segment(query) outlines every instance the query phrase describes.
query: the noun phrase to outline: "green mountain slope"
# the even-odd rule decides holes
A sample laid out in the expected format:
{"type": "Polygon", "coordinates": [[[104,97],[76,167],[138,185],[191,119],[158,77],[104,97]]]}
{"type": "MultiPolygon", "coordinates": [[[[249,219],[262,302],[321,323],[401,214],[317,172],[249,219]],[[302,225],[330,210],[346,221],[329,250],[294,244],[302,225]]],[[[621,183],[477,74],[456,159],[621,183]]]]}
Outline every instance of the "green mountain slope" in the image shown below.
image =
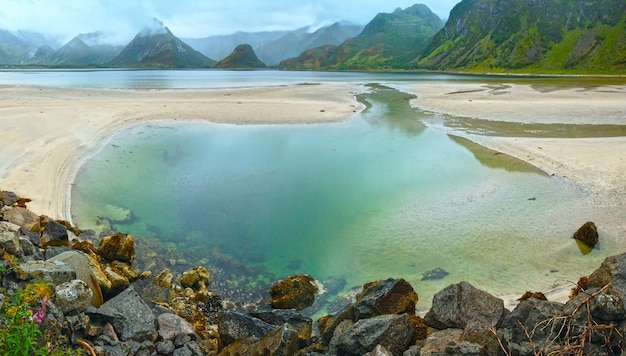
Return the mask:
{"type": "Polygon", "coordinates": [[[236,47],[234,51],[227,57],[217,63],[215,66],[216,69],[257,69],[264,68],[267,66],[258,59],[252,47],[248,44],[243,44],[236,47]]]}
{"type": "Polygon", "coordinates": [[[626,70],[626,2],[622,0],[541,0],[529,1],[507,0],[464,0],[453,9],[446,24],[434,37],[430,45],[412,63],[417,68],[441,70],[548,72],[579,72],[610,73],[626,70]]]}
{"type": "Polygon", "coordinates": [[[426,5],[418,4],[404,10],[398,9],[392,13],[380,13],[369,23],[359,35],[346,41],[336,48],[330,47],[317,48],[304,52],[300,57],[281,62],[279,68],[290,69],[328,69],[351,70],[364,70],[381,69],[389,67],[396,68],[405,68],[410,60],[414,58],[427,44],[430,39],[442,25],[441,21],[426,5]],[[315,63],[319,63],[321,67],[316,68],[315,63]],[[316,54],[322,57],[315,58],[316,54]]]}
{"type": "Polygon", "coordinates": [[[215,62],[192,48],[176,37],[170,32],[168,28],[160,24],[160,26],[142,31],[122,50],[120,54],[107,64],[112,67],[161,68],[208,68],[214,66],[215,62]]]}

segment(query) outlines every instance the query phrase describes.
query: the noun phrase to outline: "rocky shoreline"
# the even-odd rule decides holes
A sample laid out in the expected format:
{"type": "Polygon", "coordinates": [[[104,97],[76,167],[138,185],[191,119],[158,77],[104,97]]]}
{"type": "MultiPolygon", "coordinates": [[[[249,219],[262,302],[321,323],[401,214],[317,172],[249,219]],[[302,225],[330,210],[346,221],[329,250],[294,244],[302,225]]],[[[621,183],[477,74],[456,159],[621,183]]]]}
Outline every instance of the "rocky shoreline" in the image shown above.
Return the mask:
{"type": "MultiPolygon", "coordinates": [[[[132,236],[116,233],[100,236],[79,229],[66,222],[35,214],[26,207],[29,200],[3,190],[0,194],[0,325],[0,352],[10,350],[16,354],[91,355],[488,355],[541,355],[545,354],[586,355],[617,355],[626,347],[626,307],[626,254],[610,257],[591,275],[582,278],[566,303],[548,302],[542,293],[526,293],[513,311],[506,310],[502,300],[465,282],[451,285],[434,295],[430,311],[421,319],[415,312],[419,294],[404,279],[389,279],[367,283],[358,294],[335,313],[314,320],[301,311],[314,304],[320,288],[311,276],[297,275],[273,283],[260,303],[241,308],[215,292],[211,271],[202,266],[193,266],[179,273],[156,262],[161,256],[151,255],[155,262],[143,271],[136,270],[136,246],[132,236]]],[[[586,224],[578,239],[586,239],[588,244],[598,243],[594,226],[586,224]]]]}

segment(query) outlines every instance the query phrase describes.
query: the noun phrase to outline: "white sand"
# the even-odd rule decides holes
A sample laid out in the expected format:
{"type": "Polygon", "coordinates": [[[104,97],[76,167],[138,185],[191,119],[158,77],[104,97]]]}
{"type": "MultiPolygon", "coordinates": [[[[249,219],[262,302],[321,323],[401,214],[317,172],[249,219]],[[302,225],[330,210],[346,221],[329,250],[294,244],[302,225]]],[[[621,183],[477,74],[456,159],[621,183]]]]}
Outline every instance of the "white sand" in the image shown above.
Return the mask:
{"type": "MultiPolygon", "coordinates": [[[[417,94],[411,104],[425,111],[441,114],[445,120],[445,115],[478,119],[523,123],[614,125],[626,125],[626,85],[612,85],[589,88],[577,87],[553,87],[512,84],[498,86],[475,83],[443,83],[422,85],[400,85],[400,89],[417,94]]],[[[582,189],[589,194],[592,207],[606,217],[599,229],[626,240],[626,137],[592,138],[524,138],[483,136],[450,129],[450,133],[465,137],[484,146],[524,160],[552,175],[582,189]]],[[[551,300],[566,301],[571,286],[556,286],[545,293],[551,300]]],[[[514,296],[504,296],[507,307],[516,305],[514,296]]],[[[614,251],[615,255],[625,251],[614,251]]]]}
{"type": "Polygon", "coordinates": [[[67,198],[71,181],[82,160],[97,149],[105,139],[125,126],[152,120],[206,120],[219,123],[250,124],[316,123],[343,120],[363,108],[354,97],[362,88],[351,84],[323,84],[231,90],[178,90],[132,91],[68,89],[23,87],[0,87],[0,189],[13,191],[32,200],[29,206],[33,211],[58,219],[68,219],[67,198]]]}

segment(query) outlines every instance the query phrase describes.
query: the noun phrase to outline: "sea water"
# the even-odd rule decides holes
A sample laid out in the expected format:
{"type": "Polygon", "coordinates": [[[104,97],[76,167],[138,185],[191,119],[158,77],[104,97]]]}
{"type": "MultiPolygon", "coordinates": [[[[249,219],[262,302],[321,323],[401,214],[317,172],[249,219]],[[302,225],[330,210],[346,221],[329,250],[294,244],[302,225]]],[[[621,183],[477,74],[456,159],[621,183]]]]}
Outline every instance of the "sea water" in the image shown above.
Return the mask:
{"type": "Polygon", "coordinates": [[[600,247],[587,255],[582,255],[570,237],[577,227],[593,217],[583,193],[519,161],[504,157],[500,163],[481,164],[480,154],[469,143],[421,124],[433,117],[408,106],[409,95],[373,85],[370,93],[362,97],[368,108],[347,121],[327,124],[287,125],[232,125],[201,122],[170,122],[148,123],[129,128],[113,136],[98,154],[81,166],[72,189],[72,218],[79,227],[99,229],[104,226],[137,236],[151,236],[174,248],[190,263],[206,264],[210,271],[217,261],[229,260],[234,269],[229,277],[236,280],[241,270],[256,271],[267,282],[297,273],[308,273],[323,283],[341,281],[338,293],[379,278],[406,278],[420,294],[419,308],[428,307],[434,293],[450,284],[465,280],[484,290],[500,294],[517,293],[572,281],[594,269],[611,251],[611,237],[604,238],[600,247]],[[450,274],[438,280],[422,280],[428,271],[439,267],[450,274]]]}

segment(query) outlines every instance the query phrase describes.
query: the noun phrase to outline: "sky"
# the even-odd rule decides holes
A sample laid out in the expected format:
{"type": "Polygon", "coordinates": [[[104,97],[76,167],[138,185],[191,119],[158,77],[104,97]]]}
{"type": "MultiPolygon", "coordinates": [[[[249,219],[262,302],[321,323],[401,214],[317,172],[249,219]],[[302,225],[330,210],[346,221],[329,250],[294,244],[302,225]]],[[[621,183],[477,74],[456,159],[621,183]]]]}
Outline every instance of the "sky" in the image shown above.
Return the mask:
{"type": "Polygon", "coordinates": [[[442,19],[447,19],[449,12],[461,0],[226,0],[23,0],[2,0],[0,8],[0,28],[11,31],[24,30],[32,30],[57,36],[63,41],[67,41],[78,34],[100,31],[121,43],[130,40],[138,32],[151,23],[154,18],[161,20],[176,36],[184,38],[200,38],[215,35],[231,34],[239,31],[248,32],[288,30],[309,26],[314,29],[340,21],[345,21],[357,24],[366,24],[379,12],[392,12],[397,8],[406,8],[416,3],[423,3],[442,19]]]}

